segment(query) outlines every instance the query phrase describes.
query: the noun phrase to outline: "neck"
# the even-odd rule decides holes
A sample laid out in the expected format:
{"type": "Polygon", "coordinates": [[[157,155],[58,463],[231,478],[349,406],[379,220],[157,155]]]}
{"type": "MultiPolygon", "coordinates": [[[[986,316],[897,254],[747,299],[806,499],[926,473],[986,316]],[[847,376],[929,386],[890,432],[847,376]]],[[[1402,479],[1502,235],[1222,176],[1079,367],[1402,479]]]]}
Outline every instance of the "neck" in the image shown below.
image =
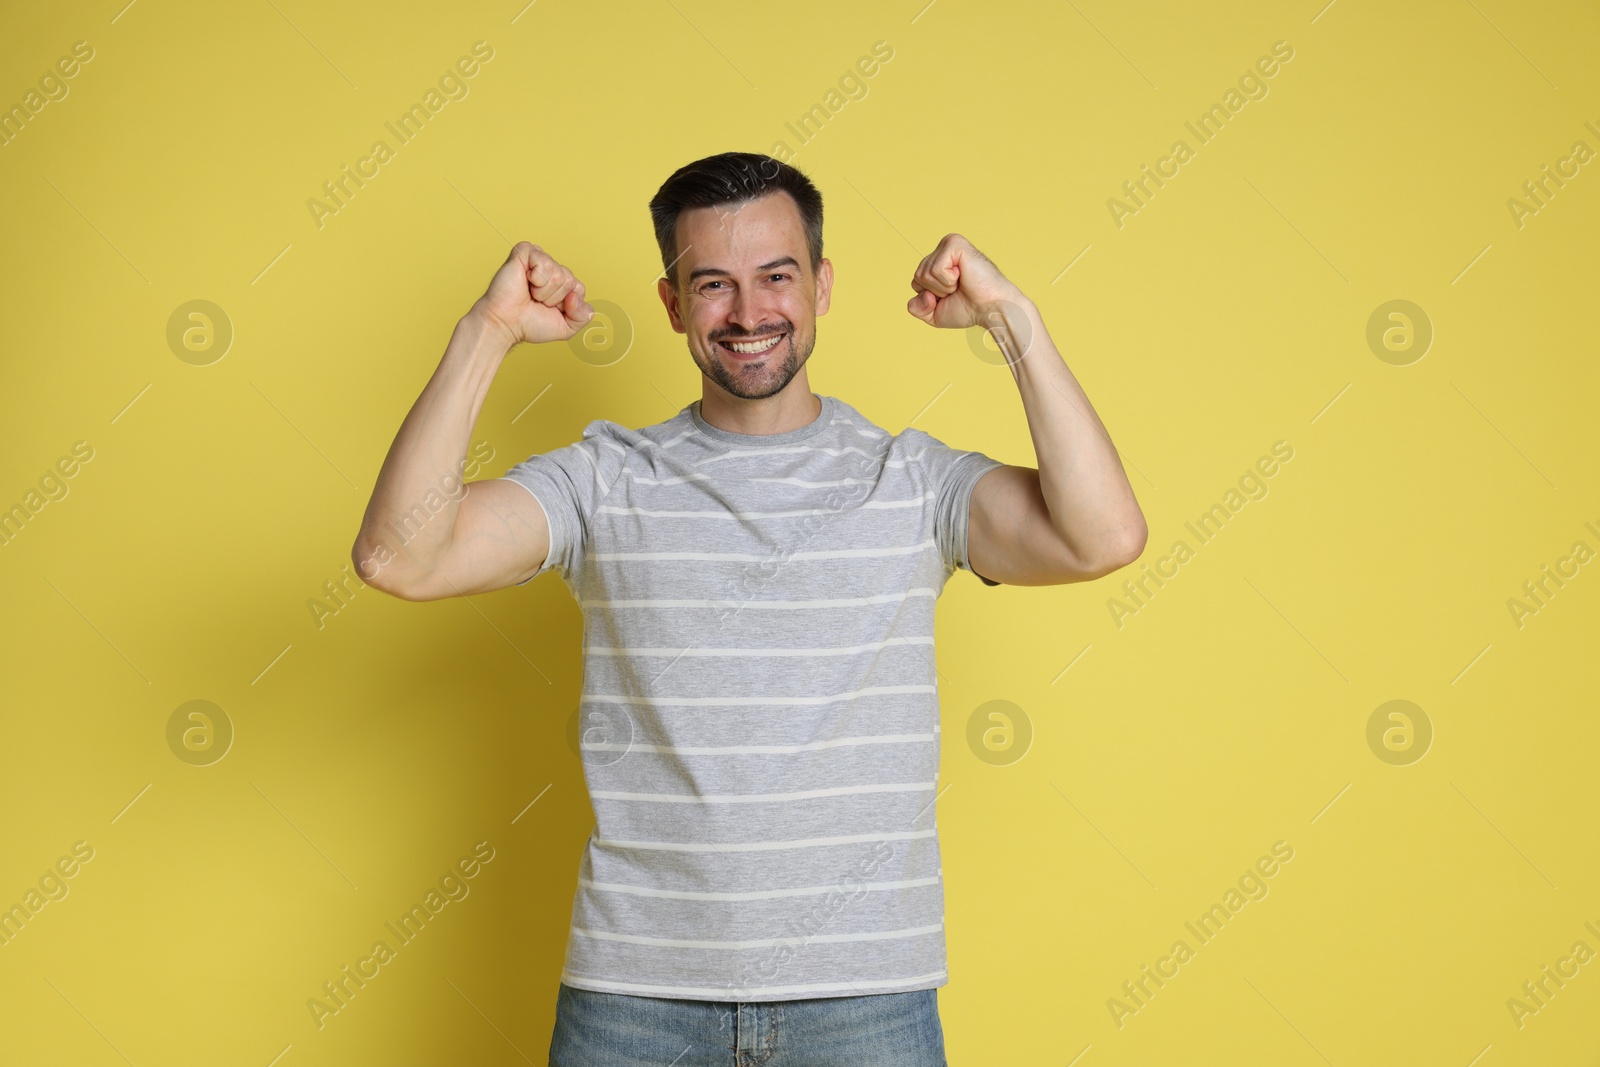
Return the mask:
{"type": "Polygon", "coordinates": [[[779,393],[760,399],[745,399],[730,394],[708,381],[704,382],[699,414],[711,426],[731,432],[750,435],[767,435],[787,432],[807,426],[821,416],[822,401],[811,391],[803,370],[779,393]]]}

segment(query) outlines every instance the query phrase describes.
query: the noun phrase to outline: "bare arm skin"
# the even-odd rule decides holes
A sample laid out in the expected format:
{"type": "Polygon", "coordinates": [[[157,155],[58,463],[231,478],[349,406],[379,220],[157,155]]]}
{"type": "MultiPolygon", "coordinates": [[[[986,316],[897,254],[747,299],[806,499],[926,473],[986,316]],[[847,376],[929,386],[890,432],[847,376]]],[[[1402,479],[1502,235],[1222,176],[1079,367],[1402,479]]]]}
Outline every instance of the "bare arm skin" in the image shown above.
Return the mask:
{"type": "Polygon", "coordinates": [[[499,478],[464,484],[462,477],[472,430],[500,364],[515,344],[567,340],[594,316],[582,283],[535,244],[519,241],[491,281],[487,291],[457,323],[440,364],[404,420],[382,466],[351,553],[363,582],[404,600],[424,601],[496,590],[525,579],[542,565],[549,549],[549,532],[543,512],[527,490],[499,478]]]}
{"type": "Polygon", "coordinates": [[[935,327],[960,328],[981,325],[991,331],[1018,385],[1039,465],[1038,469],[1009,465],[983,474],[974,485],[969,511],[968,561],[975,573],[1008,585],[1044,585],[1093,580],[1129,564],[1141,554],[1148,534],[1145,520],[1108,433],[1051,339],[1036,306],[963,236],[949,233],[919,265],[911,282],[917,294],[908,304],[909,313],[935,327]]]}

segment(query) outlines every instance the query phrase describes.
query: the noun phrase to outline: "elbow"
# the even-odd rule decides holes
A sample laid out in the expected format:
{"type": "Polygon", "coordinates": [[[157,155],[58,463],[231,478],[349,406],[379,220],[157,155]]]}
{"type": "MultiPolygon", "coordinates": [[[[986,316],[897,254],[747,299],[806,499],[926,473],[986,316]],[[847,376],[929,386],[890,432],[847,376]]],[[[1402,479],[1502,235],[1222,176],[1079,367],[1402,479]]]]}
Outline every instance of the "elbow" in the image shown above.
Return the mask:
{"type": "Polygon", "coordinates": [[[459,590],[442,587],[438,581],[432,580],[431,572],[419,572],[413,566],[402,570],[399,559],[391,553],[384,557],[388,565],[373,562],[372,554],[360,552],[360,545],[351,555],[362,581],[367,586],[400,600],[416,603],[435,601],[459,594],[459,590]]]}
{"type": "Polygon", "coordinates": [[[1134,520],[1127,528],[1120,546],[1121,550],[1118,554],[1120,561],[1118,567],[1131,564],[1141,556],[1147,544],[1148,536],[1148,527],[1141,512],[1135,512],[1134,520]]]}
{"type": "Polygon", "coordinates": [[[1103,577],[1132,564],[1142,555],[1148,539],[1148,530],[1142,514],[1136,514],[1134,522],[1122,529],[1116,536],[1109,538],[1104,552],[1092,569],[1094,579],[1103,577]]]}
{"type": "Polygon", "coordinates": [[[385,545],[371,541],[363,530],[352,546],[350,557],[357,576],[364,585],[400,599],[413,599],[399,582],[394,564],[395,556],[385,545]]]}
{"type": "Polygon", "coordinates": [[[384,542],[371,538],[364,529],[352,546],[351,559],[359,578],[366,586],[407,602],[431,602],[462,594],[439,569],[419,563],[410,553],[398,554],[384,542]]]}

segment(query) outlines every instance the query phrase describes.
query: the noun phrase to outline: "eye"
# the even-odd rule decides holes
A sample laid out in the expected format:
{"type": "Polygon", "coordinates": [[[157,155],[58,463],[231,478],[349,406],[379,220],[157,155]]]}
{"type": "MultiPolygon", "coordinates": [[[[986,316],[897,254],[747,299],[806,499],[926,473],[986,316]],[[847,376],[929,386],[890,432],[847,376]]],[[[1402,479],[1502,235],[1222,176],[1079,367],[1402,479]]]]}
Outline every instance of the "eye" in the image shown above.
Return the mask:
{"type": "Polygon", "coordinates": [[[709,289],[712,285],[724,285],[725,282],[713,280],[702,286],[702,291],[709,289]]]}
{"type": "Polygon", "coordinates": [[[789,276],[785,273],[780,272],[769,275],[769,279],[787,279],[789,276]]]}

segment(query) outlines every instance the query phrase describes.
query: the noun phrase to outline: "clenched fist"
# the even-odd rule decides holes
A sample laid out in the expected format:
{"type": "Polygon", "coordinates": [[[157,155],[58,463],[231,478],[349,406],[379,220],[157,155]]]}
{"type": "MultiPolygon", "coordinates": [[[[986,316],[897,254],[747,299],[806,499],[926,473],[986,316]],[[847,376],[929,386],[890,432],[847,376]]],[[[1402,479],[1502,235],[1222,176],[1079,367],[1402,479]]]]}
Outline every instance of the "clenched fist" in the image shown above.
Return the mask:
{"type": "Polygon", "coordinates": [[[564,341],[571,338],[588,323],[595,311],[584,299],[585,286],[569,271],[538,246],[524,241],[514,245],[508,258],[492,279],[487,290],[474,306],[494,325],[503,328],[510,344],[564,341]]]}
{"type": "Polygon", "coordinates": [[[976,325],[991,327],[997,324],[996,317],[1004,307],[1021,305],[1026,299],[1018,288],[1005,278],[994,264],[961,235],[953,233],[945,236],[932,253],[922,259],[910,283],[917,294],[906,305],[911,315],[938,328],[964,329],[976,325]]]}

